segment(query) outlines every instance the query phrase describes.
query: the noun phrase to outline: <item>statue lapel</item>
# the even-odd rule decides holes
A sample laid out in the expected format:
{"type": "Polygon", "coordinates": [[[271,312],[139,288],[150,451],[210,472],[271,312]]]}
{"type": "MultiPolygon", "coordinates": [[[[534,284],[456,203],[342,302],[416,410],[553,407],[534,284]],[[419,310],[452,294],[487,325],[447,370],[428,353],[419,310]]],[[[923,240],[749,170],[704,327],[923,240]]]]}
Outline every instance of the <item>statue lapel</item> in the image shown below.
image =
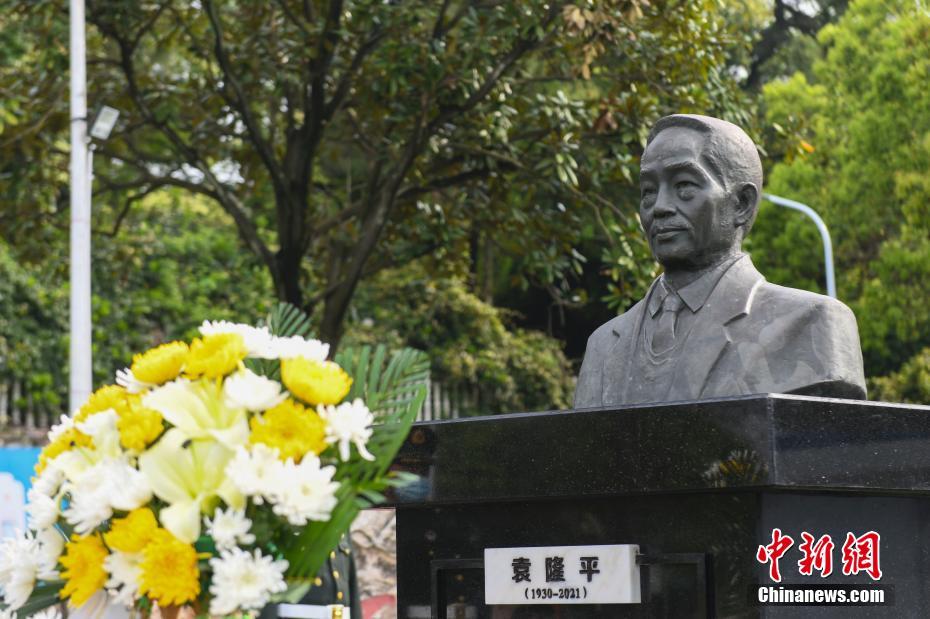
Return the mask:
{"type": "Polygon", "coordinates": [[[646,296],[623,315],[623,324],[618,324],[612,335],[616,338],[608,352],[603,366],[602,387],[602,403],[606,405],[624,402],[626,398],[626,391],[630,378],[630,365],[635,353],[636,339],[641,333],[642,321],[645,314],[649,299],[659,279],[655,279],[646,296]]]}

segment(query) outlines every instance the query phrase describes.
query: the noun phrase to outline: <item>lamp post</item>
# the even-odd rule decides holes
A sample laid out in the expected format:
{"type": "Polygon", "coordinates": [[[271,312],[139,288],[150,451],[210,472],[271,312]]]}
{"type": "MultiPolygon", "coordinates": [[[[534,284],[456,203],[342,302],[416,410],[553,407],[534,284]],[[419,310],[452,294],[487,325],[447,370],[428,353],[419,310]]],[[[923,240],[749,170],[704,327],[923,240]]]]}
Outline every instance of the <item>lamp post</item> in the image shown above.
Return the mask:
{"type": "Polygon", "coordinates": [[[825,223],[819,215],[808,205],[776,195],[764,193],[763,197],[775,204],[800,211],[813,220],[821,236],[823,246],[825,265],[827,294],[836,299],[836,289],[834,268],[832,248],[832,244],[829,232],[825,223]]]}
{"type": "Polygon", "coordinates": [[[91,208],[91,158],[87,132],[85,16],[83,0],[70,0],[70,139],[71,143],[70,166],[70,297],[69,411],[75,411],[90,394],[92,389],[91,327],[91,230],[90,226],[91,208]]]}
{"type": "Polygon", "coordinates": [[[70,0],[70,139],[71,143],[70,170],[70,291],[69,411],[75,411],[92,393],[91,254],[92,145],[89,138],[103,140],[108,137],[119,115],[117,110],[103,105],[97,112],[88,131],[87,102],[85,19],[84,0],[70,0]]]}

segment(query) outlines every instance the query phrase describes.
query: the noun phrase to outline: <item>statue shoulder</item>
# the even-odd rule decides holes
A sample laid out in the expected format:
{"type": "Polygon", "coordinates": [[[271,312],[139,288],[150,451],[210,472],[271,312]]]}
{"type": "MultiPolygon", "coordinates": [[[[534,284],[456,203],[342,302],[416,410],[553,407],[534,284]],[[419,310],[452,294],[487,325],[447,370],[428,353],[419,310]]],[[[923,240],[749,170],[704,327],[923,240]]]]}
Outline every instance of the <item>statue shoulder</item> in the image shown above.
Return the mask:
{"type": "Polygon", "coordinates": [[[769,304],[784,311],[793,309],[810,311],[812,319],[819,319],[846,322],[851,320],[855,325],[855,317],[851,309],[839,300],[828,296],[804,290],[786,287],[765,282],[761,285],[754,302],[763,305],[769,304]]]}
{"type": "Polygon", "coordinates": [[[628,310],[606,322],[597,328],[588,339],[588,350],[600,349],[606,346],[611,346],[616,342],[617,338],[624,335],[636,327],[637,319],[641,314],[645,305],[645,299],[638,302],[628,310]]]}

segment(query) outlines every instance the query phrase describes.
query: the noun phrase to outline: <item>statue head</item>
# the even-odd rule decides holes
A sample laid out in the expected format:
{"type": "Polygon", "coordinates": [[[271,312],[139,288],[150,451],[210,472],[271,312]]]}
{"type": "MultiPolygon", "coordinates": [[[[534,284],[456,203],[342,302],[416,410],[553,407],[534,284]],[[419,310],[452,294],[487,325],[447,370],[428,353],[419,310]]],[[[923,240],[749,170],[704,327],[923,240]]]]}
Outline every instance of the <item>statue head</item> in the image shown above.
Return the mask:
{"type": "Polygon", "coordinates": [[[729,122],[706,116],[677,114],[660,119],[650,133],[641,162],[640,184],[641,190],[640,216],[643,228],[656,259],[668,270],[697,270],[713,265],[739,252],[744,238],[753,224],[761,197],[763,175],[761,162],[754,143],[742,129],[729,122]]]}

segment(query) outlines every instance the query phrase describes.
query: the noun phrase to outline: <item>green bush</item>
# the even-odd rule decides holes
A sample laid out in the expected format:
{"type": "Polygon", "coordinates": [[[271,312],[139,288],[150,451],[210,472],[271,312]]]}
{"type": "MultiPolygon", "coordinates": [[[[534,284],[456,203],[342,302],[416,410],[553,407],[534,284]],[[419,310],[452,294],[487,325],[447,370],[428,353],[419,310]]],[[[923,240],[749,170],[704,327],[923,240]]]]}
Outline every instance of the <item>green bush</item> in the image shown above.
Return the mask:
{"type": "Polygon", "coordinates": [[[433,379],[444,384],[461,386],[472,393],[479,392],[481,414],[569,407],[574,389],[574,373],[557,340],[537,331],[511,328],[509,313],[477,298],[461,278],[453,276],[430,278],[420,266],[414,265],[382,273],[359,293],[344,344],[384,342],[395,346],[407,345],[426,351],[431,359],[433,379]]]}

